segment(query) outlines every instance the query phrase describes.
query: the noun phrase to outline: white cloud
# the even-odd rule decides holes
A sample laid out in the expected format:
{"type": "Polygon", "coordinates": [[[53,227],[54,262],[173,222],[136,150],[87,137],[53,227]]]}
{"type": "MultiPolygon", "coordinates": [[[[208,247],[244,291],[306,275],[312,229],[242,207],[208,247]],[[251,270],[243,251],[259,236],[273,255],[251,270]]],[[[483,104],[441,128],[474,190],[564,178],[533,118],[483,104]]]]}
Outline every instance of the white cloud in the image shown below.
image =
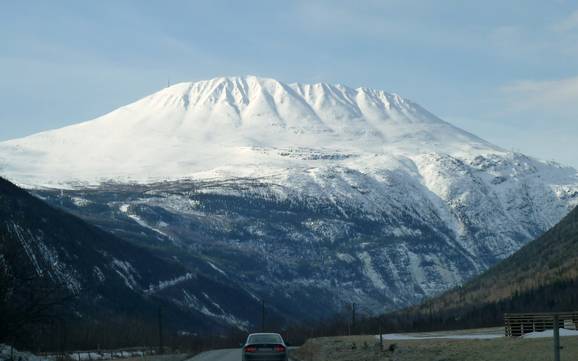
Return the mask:
{"type": "Polygon", "coordinates": [[[329,1],[309,0],[299,2],[298,11],[302,25],[317,32],[359,37],[361,39],[369,38],[382,40],[391,46],[396,43],[411,44],[415,46],[457,47],[470,49],[475,47],[482,39],[483,34],[479,34],[468,28],[461,28],[457,32],[456,25],[449,21],[445,21],[438,15],[439,9],[434,2],[429,3],[400,0],[371,0],[359,2],[349,1],[329,1]]]}
{"type": "Polygon", "coordinates": [[[487,133],[488,138],[499,142],[503,145],[508,144],[525,152],[543,159],[554,159],[564,164],[568,164],[578,168],[578,160],[575,155],[578,154],[578,143],[575,138],[578,133],[578,76],[550,80],[523,80],[500,87],[497,108],[504,110],[492,116],[494,123],[506,122],[516,127],[511,129],[513,130],[494,135],[487,133]]]}
{"type": "Polygon", "coordinates": [[[576,139],[578,132],[578,75],[564,78],[543,80],[527,79],[507,84],[499,88],[484,107],[474,107],[480,112],[444,117],[449,121],[503,148],[518,151],[542,159],[552,160],[578,168],[578,143],[576,139]]]}
{"type": "Polygon", "coordinates": [[[506,97],[511,109],[516,111],[539,110],[553,112],[559,114],[574,115],[578,117],[578,76],[554,80],[544,80],[540,81],[534,80],[525,80],[503,86],[500,90],[506,97]]]}
{"type": "Polygon", "coordinates": [[[566,121],[555,118],[528,119],[524,115],[520,116],[509,114],[496,118],[486,115],[478,115],[474,118],[454,117],[449,116],[444,118],[453,124],[474,134],[492,143],[510,151],[521,152],[539,159],[555,161],[564,165],[569,165],[578,169],[578,158],[574,155],[578,154],[578,145],[576,141],[576,134],[578,134],[578,122],[566,121]]]}
{"type": "Polygon", "coordinates": [[[558,31],[559,32],[566,32],[578,29],[578,10],[576,10],[567,17],[560,21],[554,24],[554,30],[558,31]]]}

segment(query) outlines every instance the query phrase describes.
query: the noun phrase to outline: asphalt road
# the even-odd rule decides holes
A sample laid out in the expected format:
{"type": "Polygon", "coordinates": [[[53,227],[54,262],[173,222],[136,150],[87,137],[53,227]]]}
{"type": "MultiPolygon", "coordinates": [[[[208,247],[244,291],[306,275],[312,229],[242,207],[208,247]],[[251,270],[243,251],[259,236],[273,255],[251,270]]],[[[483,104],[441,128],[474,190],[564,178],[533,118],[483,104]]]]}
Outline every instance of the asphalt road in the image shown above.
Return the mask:
{"type": "Polygon", "coordinates": [[[235,349],[223,349],[208,351],[200,354],[186,361],[241,361],[241,351],[240,347],[235,349]]]}
{"type": "Polygon", "coordinates": [[[240,347],[235,349],[225,349],[213,350],[202,353],[186,361],[241,361],[241,351],[240,347]]]}

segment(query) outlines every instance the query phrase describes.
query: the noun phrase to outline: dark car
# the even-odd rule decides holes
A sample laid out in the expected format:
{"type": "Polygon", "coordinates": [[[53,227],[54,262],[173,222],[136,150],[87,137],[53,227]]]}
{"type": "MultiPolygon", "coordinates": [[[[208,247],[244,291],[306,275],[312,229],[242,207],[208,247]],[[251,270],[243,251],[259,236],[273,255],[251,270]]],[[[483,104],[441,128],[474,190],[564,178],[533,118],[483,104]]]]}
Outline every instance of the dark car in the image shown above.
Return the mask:
{"type": "Polygon", "coordinates": [[[242,361],[288,361],[287,347],[281,335],[276,333],[255,333],[249,335],[243,347],[242,354],[242,361]]]}

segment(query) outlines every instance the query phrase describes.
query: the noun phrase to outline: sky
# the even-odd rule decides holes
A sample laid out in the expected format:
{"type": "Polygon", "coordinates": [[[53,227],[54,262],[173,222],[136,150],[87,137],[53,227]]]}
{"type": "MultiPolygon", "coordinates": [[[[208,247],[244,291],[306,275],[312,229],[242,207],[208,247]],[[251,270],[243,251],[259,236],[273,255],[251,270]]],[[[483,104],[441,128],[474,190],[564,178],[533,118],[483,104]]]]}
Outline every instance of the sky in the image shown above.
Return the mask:
{"type": "Polygon", "coordinates": [[[578,167],[578,1],[548,0],[497,0],[475,1],[423,0],[374,0],[196,1],[130,1],[126,0],[94,1],[28,1],[0,1],[0,140],[15,138],[91,119],[159,90],[169,82],[194,81],[232,75],[255,75],[274,78],[284,82],[323,82],[375,88],[397,93],[418,103],[440,117],[504,148],[578,167]]]}

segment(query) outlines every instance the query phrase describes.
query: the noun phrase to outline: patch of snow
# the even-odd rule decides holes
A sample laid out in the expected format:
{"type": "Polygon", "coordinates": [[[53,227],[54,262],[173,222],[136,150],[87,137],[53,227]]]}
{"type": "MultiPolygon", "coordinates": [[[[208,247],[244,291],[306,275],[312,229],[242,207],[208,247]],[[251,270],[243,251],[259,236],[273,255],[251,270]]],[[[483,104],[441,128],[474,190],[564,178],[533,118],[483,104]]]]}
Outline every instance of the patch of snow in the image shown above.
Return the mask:
{"type": "Polygon", "coordinates": [[[78,197],[72,197],[71,199],[74,205],[78,207],[85,207],[91,204],[92,202],[84,198],[78,197]]]}
{"type": "Polygon", "coordinates": [[[48,359],[40,356],[35,355],[29,352],[19,351],[15,349],[11,350],[11,346],[4,344],[0,344],[0,361],[6,361],[11,360],[12,353],[14,357],[14,360],[29,361],[48,361],[48,359]]]}
{"type": "MultiPolygon", "coordinates": [[[[434,336],[423,335],[401,334],[386,334],[382,335],[384,340],[420,340],[437,339],[466,340],[473,340],[494,339],[506,337],[504,335],[492,334],[482,334],[466,334],[462,335],[458,334],[453,334],[434,336]]],[[[379,334],[375,337],[379,338],[379,334]]]]}
{"type": "Polygon", "coordinates": [[[151,230],[165,237],[171,238],[165,233],[157,228],[150,225],[141,218],[138,216],[134,214],[127,214],[127,216],[133,220],[141,226],[151,230]]]}
{"type": "Polygon", "coordinates": [[[31,243],[34,238],[34,235],[30,233],[30,231],[25,230],[16,223],[12,222],[9,226],[8,230],[13,232],[20,243],[28,258],[31,262],[37,275],[43,275],[43,270],[38,261],[34,252],[33,252],[31,243]]]}
{"type": "Polygon", "coordinates": [[[95,266],[93,271],[95,276],[100,283],[104,282],[106,278],[105,278],[104,274],[101,269],[97,266],[95,266]]]}
{"type": "MultiPolygon", "coordinates": [[[[525,338],[553,338],[553,330],[544,330],[546,331],[528,333],[523,335],[522,337],[525,338]]],[[[578,330],[573,330],[561,328],[559,330],[559,335],[562,337],[574,336],[578,336],[578,330]]]]}
{"type": "Polygon", "coordinates": [[[64,286],[70,290],[73,294],[79,294],[82,288],[75,271],[69,268],[70,267],[60,261],[57,253],[54,249],[50,249],[44,242],[42,233],[35,234],[29,229],[25,229],[13,222],[7,224],[9,232],[13,233],[32,264],[37,275],[42,276],[46,275],[59,284],[64,286]]]}
{"type": "Polygon", "coordinates": [[[342,261],[347,263],[351,263],[355,262],[355,258],[352,255],[343,253],[337,253],[336,255],[338,259],[342,261]]]}
{"type": "Polygon", "coordinates": [[[170,280],[160,281],[158,284],[154,285],[149,285],[148,289],[145,292],[149,294],[153,294],[157,292],[161,291],[169,287],[172,287],[185,281],[190,280],[194,278],[194,275],[191,273],[186,273],[186,274],[175,278],[170,280]]]}
{"type": "Polygon", "coordinates": [[[380,274],[374,269],[372,262],[372,258],[368,252],[362,252],[358,254],[358,258],[362,261],[364,274],[368,277],[374,286],[378,289],[382,290],[386,288],[384,281],[380,274]]]}
{"type": "Polygon", "coordinates": [[[123,280],[126,286],[131,289],[134,290],[139,287],[135,277],[139,277],[131,264],[127,261],[122,261],[115,258],[112,262],[112,266],[115,271],[123,280]]]}
{"type": "Polygon", "coordinates": [[[227,313],[205,293],[203,293],[204,298],[206,298],[208,302],[220,312],[218,313],[212,312],[194,295],[190,293],[186,290],[183,290],[184,300],[187,307],[195,309],[201,313],[212,318],[218,319],[223,321],[230,325],[235,326],[242,330],[248,330],[250,325],[248,321],[240,319],[231,314],[227,313]]]}
{"type": "Polygon", "coordinates": [[[207,262],[212,268],[220,273],[225,276],[227,276],[226,272],[221,269],[212,263],[213,262],[208,261],[207,262]]]}

